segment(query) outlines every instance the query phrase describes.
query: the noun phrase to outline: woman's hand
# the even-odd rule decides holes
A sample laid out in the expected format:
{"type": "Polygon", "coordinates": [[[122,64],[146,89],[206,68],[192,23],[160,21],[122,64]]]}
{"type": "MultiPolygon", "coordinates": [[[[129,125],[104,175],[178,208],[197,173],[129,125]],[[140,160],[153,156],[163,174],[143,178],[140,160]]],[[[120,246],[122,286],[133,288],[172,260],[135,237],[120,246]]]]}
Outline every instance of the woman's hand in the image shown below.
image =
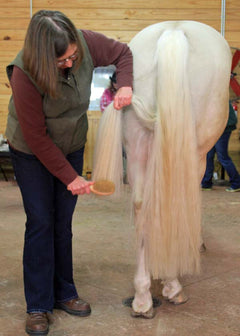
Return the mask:
{"type": "Polygon", "coordinates": [[[121,87],[116,93],[114,99],[114,108],[118,110],[119,110],[125,106],[131,104],[132,96],[132,88],[130,87],[121,87]]]}
{"type": "Polygon", "coordinates": [[[73,195],[82,195],[86,193],[88,194],[92,191],[90,191],[90,186],[93,185],[94,182],[90,182],[85,180],[82,176],[77,176],[71,183],[67,185],[67,189],[72,192],[73,195]]]}

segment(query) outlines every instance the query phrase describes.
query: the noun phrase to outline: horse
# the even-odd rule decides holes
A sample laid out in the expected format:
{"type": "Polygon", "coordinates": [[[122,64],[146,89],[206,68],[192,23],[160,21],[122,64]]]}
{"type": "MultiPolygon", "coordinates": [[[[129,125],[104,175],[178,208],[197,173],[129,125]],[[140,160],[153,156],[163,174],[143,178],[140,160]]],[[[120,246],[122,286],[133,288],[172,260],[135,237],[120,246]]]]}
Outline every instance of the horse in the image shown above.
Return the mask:
{"type": "Polygon", "coordinates": [[[122,188],[122,143],[127,155],[127,174],[132,196],[132,210],[136,232],[136,271],[134,279],[135,295],[132,304],[132,316],[137,317],[152,318],[155,313],[150,287],[152,279],[161,279],[163,284],[162,295],[171,303],[178,304],[186,302],[187,298],[178,279],[184,275],[194,275],[200,273],[201,219],[201,191],[200,184],[206,168],[206,154],[216,142],[224,130],[228,116],[229,86],[231,67],[231,52],[226,40],[213,28],[197,21],[167,21],[147,26],[128,43],[133,55],[133,73],[134,79],[132,104],[119,111],[114,110],[112,103],[107,107],[100,121],[94,155],[93,181],[104,179],[114,181],[117,194],[122,188]]]}

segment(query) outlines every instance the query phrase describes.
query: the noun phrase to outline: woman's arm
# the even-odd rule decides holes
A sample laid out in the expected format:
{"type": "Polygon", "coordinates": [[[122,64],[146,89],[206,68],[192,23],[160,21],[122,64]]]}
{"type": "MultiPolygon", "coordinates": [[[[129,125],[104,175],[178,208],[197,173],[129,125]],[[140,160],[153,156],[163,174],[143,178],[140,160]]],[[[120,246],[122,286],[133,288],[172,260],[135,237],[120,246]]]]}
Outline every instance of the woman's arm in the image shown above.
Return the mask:
{"type": "Polygon", "coordinates": [[[93,61],[94,67],[105,66],[111,65],[111,64],[116,66],[117,82],[117,88],[124,87],[132,87],[133,83],[133,58],[132,53],[128,45],[107,37],[105,35],[95,32],[87,30],[81,30],[88,46],[93,61]]]}

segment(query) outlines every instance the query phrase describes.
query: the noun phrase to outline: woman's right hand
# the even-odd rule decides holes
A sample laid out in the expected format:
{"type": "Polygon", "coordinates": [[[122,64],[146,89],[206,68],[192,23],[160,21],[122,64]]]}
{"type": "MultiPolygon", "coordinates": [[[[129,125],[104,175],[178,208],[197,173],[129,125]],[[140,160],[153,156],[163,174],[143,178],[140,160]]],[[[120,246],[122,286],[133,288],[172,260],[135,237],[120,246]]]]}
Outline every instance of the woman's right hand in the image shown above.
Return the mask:
{"type": "Polygon", "coordinates": [[[73,195],[81,195],[86,194],[84,193],[90,194],[91,190],[90,191],[90,186],[93,185],[94,182],[90,182],[85,180],[82,176],[77,176],[71,183],[67,185],[67,189],[72,192],[73,195]]]}

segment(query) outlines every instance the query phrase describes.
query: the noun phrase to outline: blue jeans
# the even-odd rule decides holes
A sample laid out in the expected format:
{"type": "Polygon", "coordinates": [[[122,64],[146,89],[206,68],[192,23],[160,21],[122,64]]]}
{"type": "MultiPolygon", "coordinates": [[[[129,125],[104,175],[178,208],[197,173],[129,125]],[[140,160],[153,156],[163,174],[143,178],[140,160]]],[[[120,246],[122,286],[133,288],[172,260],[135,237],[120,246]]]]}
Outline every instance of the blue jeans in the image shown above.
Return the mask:
{"type": "MultiPolygon", "coordinates": [[[[26,223],[24,247],[23,259],[24,277],[24,287],[27,306],[27,312],[51,312],[56,301],[63,302],[78,297],[73,278],[72,251],[72,217],[77,200],[77,196],[73,196],[63,183],[51,174],[41,163],[35,156],[23,153],[10,148],[10,151],[16,178],[21,191],[26,217],[26,223]]],[[[68,155],[67,159],[80,176],[82,172],[84,147],[82,149],[73,153],[68,155]]]]}
{"type": "Polygon", "coordinates": [[[229,132],[224,132],[215,145],[208,153],[207,156],[207,162],[205,174],[202,180],[202,187],[207,188],[213,187],[212,186],[212,180],[214,168],[214,156],[216,152],[217,154],[218,160],[226,171],[229,177],[231,186],[234,190],[240,188],[240,176],[234,164],[228,154],[228,147],[229,139],[231,135],[231,131],[229,132]]]}

